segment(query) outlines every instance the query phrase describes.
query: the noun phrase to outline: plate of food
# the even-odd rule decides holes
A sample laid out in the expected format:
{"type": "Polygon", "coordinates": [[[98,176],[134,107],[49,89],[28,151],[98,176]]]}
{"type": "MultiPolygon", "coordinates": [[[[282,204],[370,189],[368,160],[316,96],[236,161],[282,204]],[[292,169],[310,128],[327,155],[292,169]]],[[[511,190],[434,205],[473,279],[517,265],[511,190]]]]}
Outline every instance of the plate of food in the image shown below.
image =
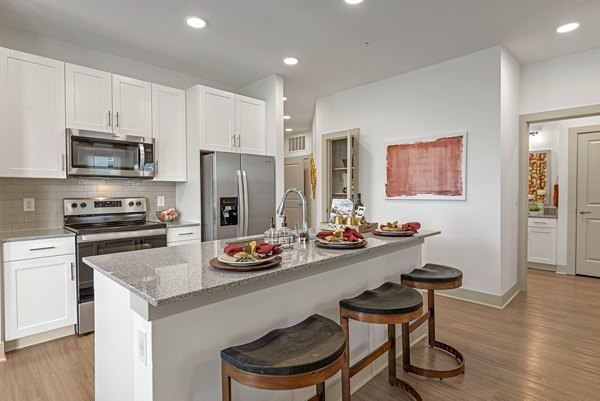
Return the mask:
{"type": "Polygon", "coordinates": [[[246,244],[231,244],[224,248],[225,253],[216,259],[220,262],[232,266],[255,266],[264,264],[273,261],[282,252],[278,244],[261,243],[257,244],[255,240],[246,244]]]}
{"type": "Polygon", "coordinates": [[[381,226],[373,232],[376,235],[382,236],[399,237],[409,237],[415,235],[421,227],[421,224],[417,222],[412,222],[403,224],[399,224],[398,221],[393,221],[381,226]]]}
{"type": "Polygon", "coordinates": [[[348,227],[343,230],[337,229],[334,231],[326,231],[318,233],[315,243],[319,246],[323,247],[340,248],[358,248],[366,245],[366,241],[362,235],[357,231],[348,227]]]}

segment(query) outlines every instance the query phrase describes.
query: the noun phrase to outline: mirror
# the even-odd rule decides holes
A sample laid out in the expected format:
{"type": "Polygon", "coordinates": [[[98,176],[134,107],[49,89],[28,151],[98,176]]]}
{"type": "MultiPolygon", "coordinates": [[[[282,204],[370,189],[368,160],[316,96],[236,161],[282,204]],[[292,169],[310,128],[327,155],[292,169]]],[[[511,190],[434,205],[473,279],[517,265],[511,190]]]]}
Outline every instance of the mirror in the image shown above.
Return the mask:
{"type": "Polygon", "coordinates": [[[530,202],[541,203],[550,206],[552,193],[551,186],[550,164],[551,152],[550,150],[544,150],[542,151],[535,151],[529,152],[529,184],[528,193],[530,202]]]}

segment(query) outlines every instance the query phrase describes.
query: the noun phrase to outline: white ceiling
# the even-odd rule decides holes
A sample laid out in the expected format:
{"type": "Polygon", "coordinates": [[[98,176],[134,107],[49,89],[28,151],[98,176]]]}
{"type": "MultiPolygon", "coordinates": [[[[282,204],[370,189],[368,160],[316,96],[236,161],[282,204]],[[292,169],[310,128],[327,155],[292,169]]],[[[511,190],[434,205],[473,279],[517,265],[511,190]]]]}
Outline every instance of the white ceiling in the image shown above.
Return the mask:
{"type": "Polygon", "coordinates": [[[600,47],[600,0],[367,0],[357,6],[350,6],[341,0],[8,0],[0,0],[0,24],[30,31],[58,39],[167,68],[233,87],[240,87],[273,73],[285,76],[286,113],[293,116],[285,125],[299,132],[310,130],[314,106],[314,98],[416,69],[493,46],[502,44],[523,64],[600,47]],[[191,30],[183,21],[188,14],[201,16],[209,22],[205,30],[191,30]],[[559,25],[574,20],[579,21],[582,28],[570,34],[559,35],[553,30],[559,25]],[[300,58],[300,64],[294,67],[284,66],[281,59],[289,54],[300,58]]]}

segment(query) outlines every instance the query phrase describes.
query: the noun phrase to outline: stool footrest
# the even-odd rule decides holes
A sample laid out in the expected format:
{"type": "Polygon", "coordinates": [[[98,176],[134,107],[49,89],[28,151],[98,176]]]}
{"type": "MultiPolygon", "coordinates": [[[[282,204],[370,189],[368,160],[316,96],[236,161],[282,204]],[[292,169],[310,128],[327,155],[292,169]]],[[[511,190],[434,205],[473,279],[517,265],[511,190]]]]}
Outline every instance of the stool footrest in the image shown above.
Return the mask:
{"type": "Polygon", "coordinates": [[[409,333],[411,333],[414,331],[430,318],[432,312],[428,311],[427,311],[416,320],[409,324],[409,333]]]}
{"type": "Polygon", "coordinates": [[[447,370],[440,370],[420,368],[411,364],[407,366],[403,366],[403,369],[407,372],[413,373],[424,377],[444,379],[458,376],[464,373],[465,369],[465,365],[464,358],[460,352],[454,348],[444,343],[435,340],[431,345],[433,347],[453,355],[458,363],[458,368],[447,370]]]}
{"type": "Polygon", "coordinates": [[[375,350],[350,367],[350,379],[382,355],[389,351],[391,348],[391,342],[387,341],[375,350]]]}
{"type": "Polygon", "coordinates": [[[396,378],[394,383],[391,384],[402,389],[412,396],[416,401],[422,401],[422,397],[419,394],[411,385],[404,381],[397,378],[396,378]]]}

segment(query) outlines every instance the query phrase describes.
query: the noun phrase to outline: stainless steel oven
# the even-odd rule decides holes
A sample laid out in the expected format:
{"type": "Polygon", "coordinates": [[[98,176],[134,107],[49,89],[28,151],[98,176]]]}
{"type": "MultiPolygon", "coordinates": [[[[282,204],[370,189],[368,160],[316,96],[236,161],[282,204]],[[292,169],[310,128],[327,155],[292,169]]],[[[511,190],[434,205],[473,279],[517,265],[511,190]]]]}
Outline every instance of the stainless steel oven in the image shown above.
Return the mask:
{"type": "Polygon", "coordinates": [[[87,176],[102,177],[125,178],[129,177],[150,179],[154,177],[155,173],[154,158],[155,160],[154,140],[138,136],[122,135],[75,129],[67,129],[67,175],[72,176],[87,176]]]}
{"type": "Polygon", "coordinates": [[[93,270],[81,261],[84,257],[142,250],[167,246],[166,224],[158,222],[147,221],[146,208],[146,200],[142,198],[104,198],[100,199],[64,199],[64,218],[65,228],[76,233],[77,255],[76,277],[78,306],[76,332],[81,335],[94,330],[94,279],[93,270]]]}

